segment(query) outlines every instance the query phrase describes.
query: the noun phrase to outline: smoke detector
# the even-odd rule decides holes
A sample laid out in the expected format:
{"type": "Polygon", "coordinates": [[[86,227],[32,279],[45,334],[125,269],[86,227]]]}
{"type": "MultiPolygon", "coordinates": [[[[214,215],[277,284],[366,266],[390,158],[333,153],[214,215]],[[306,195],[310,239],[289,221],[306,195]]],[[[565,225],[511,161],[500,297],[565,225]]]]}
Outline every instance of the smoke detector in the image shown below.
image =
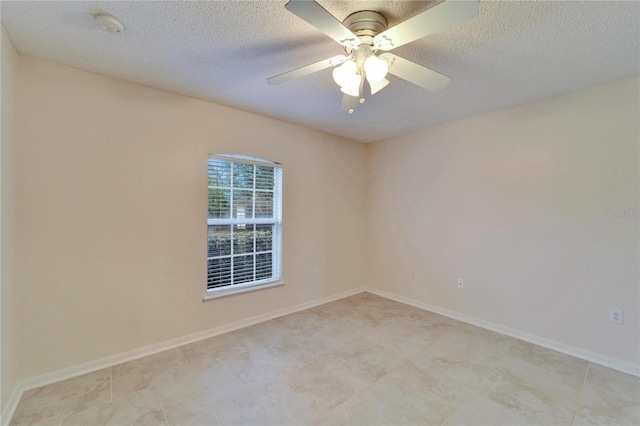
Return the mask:
{"type": "Polygon", "coordinates": [[[106,31],[110,33],[118,34],[123,32],[123,25],[118,19],[111,15],[107,14],[99,14],[95,16],[95,20],[99,27],[106,31]]]}

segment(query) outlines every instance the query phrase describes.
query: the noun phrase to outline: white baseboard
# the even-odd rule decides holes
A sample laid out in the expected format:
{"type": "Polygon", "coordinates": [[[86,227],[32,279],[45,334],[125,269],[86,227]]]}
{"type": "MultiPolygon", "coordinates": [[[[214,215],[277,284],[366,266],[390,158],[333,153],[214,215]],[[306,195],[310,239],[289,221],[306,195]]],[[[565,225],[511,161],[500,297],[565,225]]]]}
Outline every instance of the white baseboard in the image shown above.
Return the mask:
{"type": "Polygon", "coordinates": [[[170,349],[249,326],[285,315],[293,313],[344,298],[366,291],[366,287],[360,287],[351,290],[273,311],[249,318],[158,343],[100,359],[20,381],[16,386],[0,418],[0,425],[8,426],[21,398],[25,391],[63,380],[75,377],[153,354],[170,349]]]}
{"type": "Polygon", "coordinates": [[[579,358],[629,374],[640,377],[640,365],[629,363],[621,360],[549,339],[541,337],[511,328],[429,304],[424,302],[402,296],[382,290],[368,287],[366,291],[379,296],[383,297],[416,307],[454,319],[525,341],[579,358]]]}
{"type": "Polygon", "coordinates": [[[18,385],[17,385],[11,395],[5,407],[1,414],[0,419],[0,425],[4,426],[8,426],[11,420],[21,398],[24,391],[20,389],[18,385]]]}

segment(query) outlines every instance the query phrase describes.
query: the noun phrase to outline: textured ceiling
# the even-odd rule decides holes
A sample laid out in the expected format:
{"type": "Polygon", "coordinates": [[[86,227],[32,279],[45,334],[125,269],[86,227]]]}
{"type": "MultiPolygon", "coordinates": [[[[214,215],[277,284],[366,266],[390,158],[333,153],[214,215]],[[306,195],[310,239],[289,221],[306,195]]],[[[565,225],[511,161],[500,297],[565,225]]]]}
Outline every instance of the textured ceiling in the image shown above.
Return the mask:
{"type": "MultiPolygon", "coordinates": [[[[394,50],[397,54],[453,78],[448,87],[437,93],[431,93],[392,76],[390,85],[360,106],[350,115],[340,109],[342,96],[328,69],[278,86],[266,85],[268,77],[342,53],[341,46],[286,10],[284,1],[240,1],[190,2],[114,1],[95,2],[55,1],[1,1],[2,20],[17,50],[24,54],[184,94],[268,116],[360,141],[375,141],[439,124],[636,74],[640,71],[640,2],[524,1],[481,1],[477,18],[394,50]],[[121,34],[111,34],[98,29],[90,13],[107,12],[121,19],[126,30],[121,34]]],[[[377,10],[384,14],[392,26],[438,3],[427,1],[321,1],[320,4],[340,20],[356,10],[377,10]]]]}

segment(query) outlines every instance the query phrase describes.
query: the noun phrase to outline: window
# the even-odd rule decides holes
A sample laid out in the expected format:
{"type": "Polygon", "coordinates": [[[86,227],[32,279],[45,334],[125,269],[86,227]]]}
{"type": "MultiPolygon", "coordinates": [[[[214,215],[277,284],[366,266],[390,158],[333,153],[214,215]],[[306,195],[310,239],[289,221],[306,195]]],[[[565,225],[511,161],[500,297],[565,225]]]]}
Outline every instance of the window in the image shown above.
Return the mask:
{"type": "Polygon", "coordinates": [[[278,164],[260,159],[236,155],[209,155],[208,162],[208,242],[207,295],[213,296],[244,291],[257,286],[271,285],[281,281],[281,239],[282,171],[278,164]]]}

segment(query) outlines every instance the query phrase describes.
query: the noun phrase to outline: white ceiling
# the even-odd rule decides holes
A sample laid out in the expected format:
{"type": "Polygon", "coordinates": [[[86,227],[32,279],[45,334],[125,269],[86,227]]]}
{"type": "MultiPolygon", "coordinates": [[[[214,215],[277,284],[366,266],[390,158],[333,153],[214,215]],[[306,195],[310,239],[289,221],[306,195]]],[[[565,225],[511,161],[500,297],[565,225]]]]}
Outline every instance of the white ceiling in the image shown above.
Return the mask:
{"type": "MultiPolygon", "coordinates": [[[[431,93],[391,76],[389,86],[368,100],[351,115],[340,109],[342,96],[328,69],[279,86],[270,86],[265,82],[268,77],[342,53],[341,46],[286,10],[283,1],[195,1],[183,2],[121,1],[87,2],[65,1],[1,1],[2,20],[17,50],[24,54],[184,94],[287,121],[359,141],[375,141],[443,123],[640,73],[640,2],[560,1],[481,1],[477,18],[394,50],[399,55],[451,77],[452,81],[444,91],[431,93]],[[105,11],[119,18],[125,26],[124,34],[114,35],[97,28],[91,13],[105,11]]],[[[377,10],[384,14],[392,26],[436,4],[429,1],[333,1],[319,0],[320,4],[340,20],[357,10],[377,10]]]]}

